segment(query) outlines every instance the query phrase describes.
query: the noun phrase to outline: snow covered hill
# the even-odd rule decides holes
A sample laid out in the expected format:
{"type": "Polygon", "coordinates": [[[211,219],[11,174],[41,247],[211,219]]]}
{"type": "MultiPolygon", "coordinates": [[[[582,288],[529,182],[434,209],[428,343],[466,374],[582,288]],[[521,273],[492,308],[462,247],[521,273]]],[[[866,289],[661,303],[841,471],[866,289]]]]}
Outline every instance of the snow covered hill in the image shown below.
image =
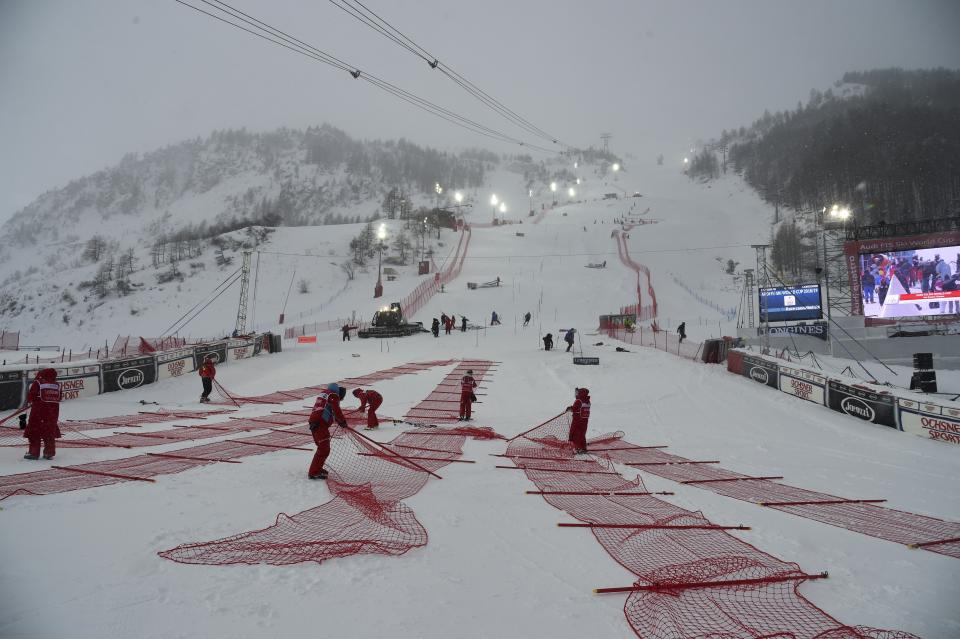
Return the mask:
{"type": "MultiPolygon", "coordinates": [[[[496,309],[503,324],[437,338],[425,334],[402,339],[341,341],[337,333],[320,333],[318,345],[285,344],[284,353],[224,367],[218,380],[237,394],[251,395],[342,379],[408,362],[452,358],[502,361],[485,386],[473,423],[512,437],[559,413],[572,402],[574,387],[589,387],[594,401],[588,437],[619,430],[639,445],[667,445],[667,451],[693,459],[721,460],[723,466],[746,474],[783,476],[788,484],[852,498],[887,498],[886,507],[953,520],[960,518],[960,466],[955,447],[860,422],[766,389],[723,370],[643,347],[617,353],[609,339],[595,332],[597,316],[636,301],[636,276],[617,260],[613,220],[633,214],[658,221],[629,230],[631,257],[649,267],[665,326],[685,320],[692,340],[730,332],[730,319],[689,293],[693,289],[721,309],[735,305],[740,293],[724,269],[729,258],[748,266],[754,257],[749,244],[762,239],[769,210],[734,177],[702,186],[652,162],[615,175],[584,171],[577,193],[532,225],[527,185],[517,173],[496,173],[474,200],[485,203],[493,192],[510,204],[506,217],[517,224],[485,228],[493,210],[478,204],[468,216],[476,225],[461,276],[432,299],[416,318],[426,321],[447,311],[485,326],[496,309]],[[577,350],[600,358],[600,366],[573,366],[567,353],[538,351],[541,334],[574,326],[581,332],[577,350]],[[498,278],[502,286],[470,290],[466,284],[498,278]],[[618,186],[637,198],[601,199],[618,186]],[[523,328],[521,317],[531,311],[532,325],[523,328]],[[606,259],[605,269],[584,268],[606,259]]],[[[359,637],[602,637],[635,637],[624,618],[622,595],[594,596],[595,587],[630,585],[633,576],[604,553],[591,532],[556,527],[566,516],[526,491],[534,487],[521,473],[495,469],[504,442],[467,441],[465,457],[476,464],[452,464],[406,503],[429,534],[428,544],[400,556],[360,555],[318,564],[205,566],[175,564],[156,554],[185,543],[216,539],[273,525],[280,513],[293,515],[329,500],[326,485],[305,479],[311,452],[284,450],[159,477],[155,483],[135,482],[36,497],[18,495],[4,501],[0,539],[0,582],[14,585],[0,603],[0,628],[4,637],[236,637],[314,634],[359,637]]],[[[799,592],[843,624],[903,630],[931,639],[956,637],[960,624],[954,593],[960,589],[957,560],[750,504],[619,465],[625,477],[641,476],[649,490],[676,493],[663,499],[725,524],[751,526],[734,536],[809,573],[828,570],[831,578],[802,584],[799,592]]],[[[136,413],[145,399],[170,408],[195,405],[196,379],[177,379],[63,405],[64,417],[77,418],[136,413]]],[[[372,308],[373,269],[337,296],[339,273],[320,258],[314,276],[324,307],[317,319],[372,308]]],[[[375,384],[386,399],[380,413],[400,417],[433,389],[453,364],[375,384]]],[[[262,254],[261,293],[256,322],[271,321],[295,268],[310,258],[262,254]]],[[[269,243],[278,252],[323,254],[328,248],[303,229],[279,229],[269,243]]],[[[129,457],[135,450],[64,447],[56,458],[58,466],[129,457]]],[[[0,474],[46,469],[50,462],[24,462],[21,449],[0,448],[0,474]]],[[[403,297],[420,280],[406,273],[403,280],[387,283],[386,300],[403,297]]],[[[232,416],[262,415],[302,407],[302,400],[280,406],[247,406],[232,416]]],[[[172,322],[180,312],[157,296],[156,315],[172,322]]],[[[408,426],[388,423],[375,436],[387,441],[408,426]]],[[[532,198],[536,211],[548,196],[538,188],[532,198]]],[[[163,431],[168,424],[121,431],[163,431]]],[[[162,453],[184,444],[151,447],[162,453]]]]}

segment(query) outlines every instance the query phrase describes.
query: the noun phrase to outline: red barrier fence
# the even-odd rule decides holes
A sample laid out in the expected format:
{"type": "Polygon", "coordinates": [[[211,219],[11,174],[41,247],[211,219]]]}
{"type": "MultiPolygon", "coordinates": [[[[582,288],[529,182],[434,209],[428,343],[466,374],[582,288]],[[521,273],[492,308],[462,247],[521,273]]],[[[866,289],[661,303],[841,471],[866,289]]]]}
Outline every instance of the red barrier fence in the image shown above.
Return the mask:
{"type": "MultiPolygon", "coordinates": [[[[280,513],[272,526],[208,542],[187,543],[158,554],[162,557],[181,563],[208,565],[257,564],[285,565],[310,561],[319,563],[332,558],[363,554],[400,555],[427,543],[429,536],[410,508],[400,501],[419,492],[431,476],[451,462],[458,461],[467,436],[496,437],[490,429],[421,429],[404,432],[387,444],[379,444],[354,430],[335,427],[331,430],[332,444],[331,453],[325,466],[329,474],[327,485],[334,497],[331,501],[292,516],[280,513]]],[[[461,363],[448,377],[461,375],[470,365],[461,363]]]]}
{"type": "Polygon", "coordinates": [[[777,483],[769,478],[744,475],[707,463],[695,463],[685,458],[656,449],[643,449],[623,440],[621,433],[607,438],[597,445],[605,449],[594,454],[661,477],[736,499],[762,505],[804,518],[875,537],[953,557],[960,558],[960,523],[883,507],[875,504],[884,500],[872,495],[844,498],[777,483]]]}
{"type": "Polygon", "coordinates": [[[660,500],[648,493],[639,477],[632,482],[615,473],[609,460],[574,458],[571,444],[567,441],[570,419],[565,413],[512,440],[506,452],[536,485],[545,501],[581,522],[590,524],[591,533],[613,559],[638,577],[633,585],[598,588],[595,593],[629,592],[623,611],[637,637],[662,639],[786,637],[812,639],[908,638],[914,635],[843,625],[797,592],[803,581],[826,575],[804,573],[797,564],[778,559],[738,539],[701,515],[660,500]]]}
{"type": "Polygon", "coordinates": [[[619,231],[614,231],[614,238],[616,242],[619,259],[623,264],[637,273],[637,303],[621,309],[621,313],[636,313],[638,321],[654,320],[657,316],[657,305],[656,296],[649,269],[645,266],[635,261],[630,257],[625,234],[619,231]],[[649,301],[645,306],[643,302],[643,289],[641,285],[641,274],[646,280],[646,291],[649,301]]]}

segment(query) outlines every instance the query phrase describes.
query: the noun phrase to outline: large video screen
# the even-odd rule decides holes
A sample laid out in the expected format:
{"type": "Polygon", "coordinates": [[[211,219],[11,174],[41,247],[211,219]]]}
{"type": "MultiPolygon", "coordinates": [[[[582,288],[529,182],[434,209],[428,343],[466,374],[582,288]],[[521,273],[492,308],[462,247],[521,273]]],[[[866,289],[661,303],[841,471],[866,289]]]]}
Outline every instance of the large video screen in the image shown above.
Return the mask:
{"type": "Polygon", "coordinates": [[[960,313],[960,279],[958,272],[958,261],[960,257],[960,245],[876,253],[863,253],[859,255],[859,276],[865,316],[883,318],[893,318],[956,314],[960,313]]]}
{"type": "Polygon", "coordinates": [[[791,287],[759,288],[759,313],[761,322],[772,322],[822,319],[821,293],[819,284],[810,284],[791,287]]]}

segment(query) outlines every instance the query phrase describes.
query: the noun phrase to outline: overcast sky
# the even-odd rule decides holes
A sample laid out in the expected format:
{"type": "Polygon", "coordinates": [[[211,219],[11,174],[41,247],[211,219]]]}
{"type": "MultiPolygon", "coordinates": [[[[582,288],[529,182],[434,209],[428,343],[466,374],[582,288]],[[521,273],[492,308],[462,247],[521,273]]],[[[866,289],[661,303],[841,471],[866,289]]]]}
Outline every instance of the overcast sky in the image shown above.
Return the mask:
{"type": "MultiPolygon", "coordinates": [[[[793,108],[814,87],[826,89],[846,71],[891,66],[960,68],[960,3],[955,0],[662,0],[364,0],[367,5],[453,69],[543,129],[574,146],[599,145],[601,132],[612,133],[611,150],[648,159],[662,152],[668,159],[679,158],[692,141],[750,122],[767,109],[793,108]]],[[[46,190],[117,162],[126,152],[141,152],[227,127],[260,130],[330,123],[363,138],[402,138],[443,148],[482,146],[504,153],[519,150],[454,127],[340,71],[292,53],[206,17],[171,0],[0,0],[0,221],[46,190]]],[[[447,78],[324,0],[232,0],[230,4],[358,67],[493,128],[537,142],[471,98],[447,78]]]]}

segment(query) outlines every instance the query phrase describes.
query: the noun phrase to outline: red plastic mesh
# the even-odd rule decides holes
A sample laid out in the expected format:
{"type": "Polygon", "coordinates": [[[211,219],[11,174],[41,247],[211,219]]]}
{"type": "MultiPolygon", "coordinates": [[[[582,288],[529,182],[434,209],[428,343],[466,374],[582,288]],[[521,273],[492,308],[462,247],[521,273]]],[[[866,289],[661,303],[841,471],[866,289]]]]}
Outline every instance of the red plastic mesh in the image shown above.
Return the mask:
{"type": "MultiPolygon", "coordinates": [[[[414,423],[439,424],[459,421],[459,411],[461,380],[468,370],[473,370],[473,376],[478,384],[477,391],[481,391],[484,378],[490,376],[495,369],[496,363],[491,361],[481,360],[464,360],[459,363],[437,386],[427,397],[409,410],[403,417],[408,421],[414,423]]],[[[478,398],[483,396],[483,392],[475,392],[478,398]]],[[[472,412],[476,413],[476,403],[472,412]]]]}
{"type": "MultiPolygon", "coordinates": [[[[638,577],[633,587],[646,587],[654,590],[632,590],[625,603],[624,612],[635,633],[642,638],[671,639],[710,637],[757,639],[761,637],[855,637],[878,636],[844,626],[800,595],[796,588],[805,577],[799,566],[773,557],[719,529],[669,529],[664,526],[712,526],[700,512],[692,512],[643,493],[647,492],[640,478],[630,481],[615,473],[609,459],[572,457],[573,445],[566,441],[571,417],[565,413],[511,441],[506,452],[541,491],[590,492],[607,493],[587,495],[543,495],[546,501],[579,521],[600,524],[656,526],[643,528],[590,528],[593,535],[614,560],[638,577]],[[752,584],[701,586],[705,583],[727,582],[735,580],[759,580],[752,584]]],[[[590,441],[589,447],[609,447],[610,437],[590,441]]],[[[889,633],[889,637],[912,637],[905,633],[889,633]]]]}
{"type": "Polygon", "coordinates": [[[280,565],[311,561],[319,563],[332,558],[361,554],[399,555],[426,544],[429,536],[411,510],[400,501],[419,492],[430,476],[460,456],[467,435],[488,439],[498,437],[492,430],[477,427],[458,429],[420,429],[403,433],[386,444],[377,444],[357,431],[335,427],[330,430],[334,440],[325,467],[329,474],[327,485],[334,498],[330,501],[292,516],[281,513],[272,526],[208,542],[187,543],[160,553],[162,557],[182,563],[210,565],[245,564],[266,564],[280,565]]]}
{"type": "MultiPolygon", "coordinates": [[[[791,486],[771,480],[751,479],[746,475],[727,470],[714,464],[688,464],[688,459],[656,449],[629,449],[635,445],[622,440],[623,433],[616,433],[604,439],[596,448],[622,449],[599,451],[594,454],[625,464],[638,464],[671,462],[666,465],[634,466],[640,470],[678,482],[694,482],[689,485],[747,502],[766,504],[773,502],[848,502],[842,503],[791,505],[773,505],[769,507],[801,517],[905,545],[920,544],[924,550],[953,557],[960,558],[960,523],[888,508],[873,503],[849,502],[845,498],[791,486]],[[921,544],[954,540],[955,541],[928,545],[921,544]],[[737,481],[719,481],[695,482],[720,479],[737,481]]],[[[876,495],[867,495],[863,498],[876,498],[876,495]]]]}

